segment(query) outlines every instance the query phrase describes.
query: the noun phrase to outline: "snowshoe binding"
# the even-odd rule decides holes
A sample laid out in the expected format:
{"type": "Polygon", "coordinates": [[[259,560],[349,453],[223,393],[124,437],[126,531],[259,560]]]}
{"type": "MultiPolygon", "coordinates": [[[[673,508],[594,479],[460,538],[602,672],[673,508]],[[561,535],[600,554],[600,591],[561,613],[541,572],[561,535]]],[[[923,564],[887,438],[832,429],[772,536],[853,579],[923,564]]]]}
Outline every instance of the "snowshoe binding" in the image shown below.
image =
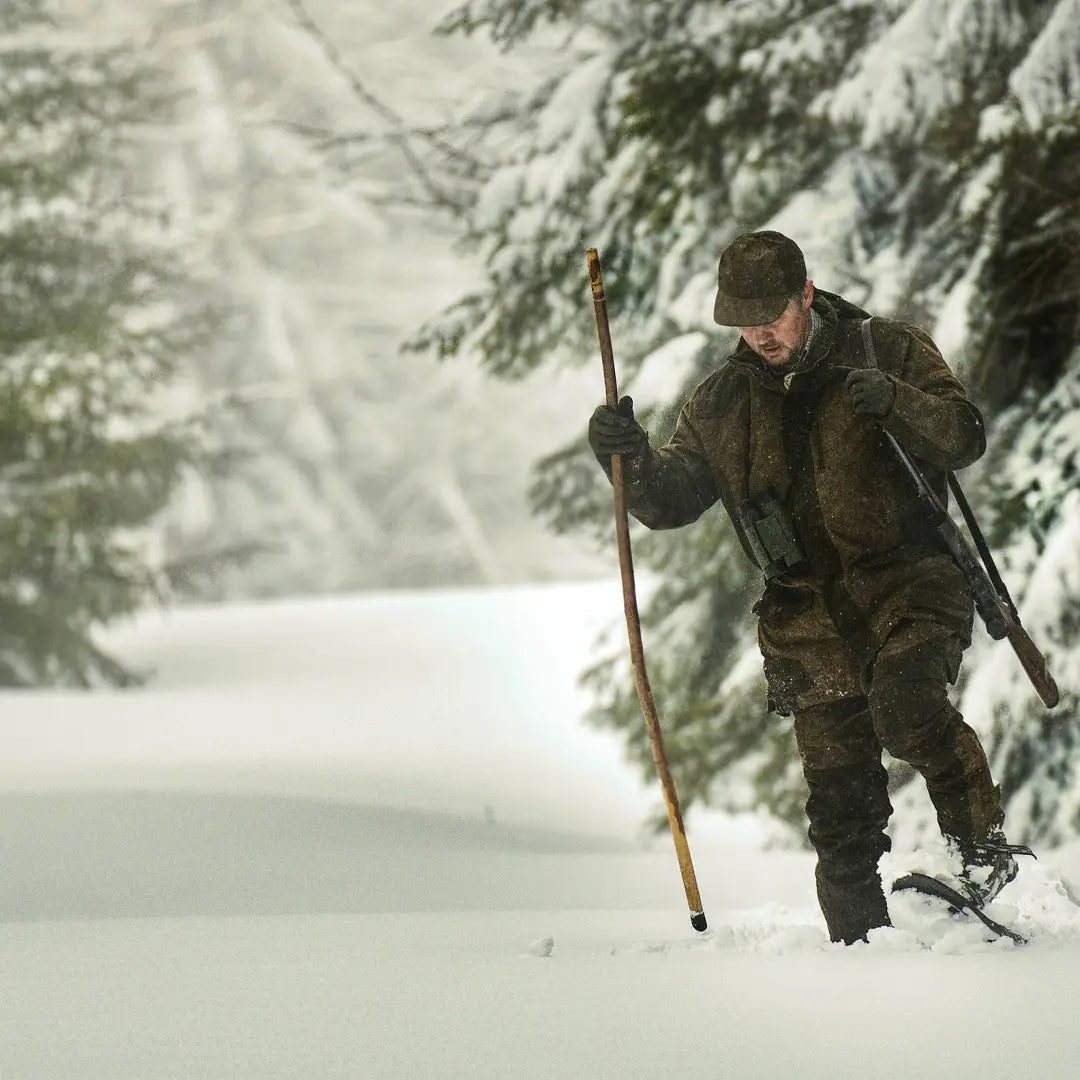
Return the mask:
{"type": "Polygon", "coordinates": [[[1001,830],[994,830],[984,841],[961,848],[963,866],[959,876],[962,891],[981,907],[991,902],[1018,875],[1017,855],[1036,856],[1029,846],[1008,843],[1001,830]]]}

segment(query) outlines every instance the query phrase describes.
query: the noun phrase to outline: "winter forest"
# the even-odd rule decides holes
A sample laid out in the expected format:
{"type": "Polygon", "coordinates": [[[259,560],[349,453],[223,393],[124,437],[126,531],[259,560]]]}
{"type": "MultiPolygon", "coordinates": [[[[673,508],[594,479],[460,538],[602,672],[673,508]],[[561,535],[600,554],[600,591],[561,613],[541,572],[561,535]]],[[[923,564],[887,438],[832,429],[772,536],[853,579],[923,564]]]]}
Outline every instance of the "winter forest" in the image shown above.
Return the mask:
{"type": "MultiPolygon", "coordinates": [[[[1044,644],[1066,690],[1063,704],[1049,716],[1022,674],[984,641],[977,642],[959,689],[963,710],[981,729],[1008,797],[1010,821],[1034,841],[1072,836],[1079,821],[1075,767],[1077,558],[1077,297],[1080,245],[1076,224],[1080,105],[1079,9],[1072,3],[915,3],[694,3],[606,4],[583,11],[561,4],[471,3],[446,19],[446,32],[486,32],[510,51],[539,36],[564,34],[566,62],[523,90],[515,108],[484,102],[443,133],[466,237],[484,254],[487,281],[419,333],[418,341],[450,355],[474,350],[488,371],[512,379],[559,356],[576,363],[589,354],[589,322],[581,316],[580,249],[593,243],[602,251],[626,387],[660,434],[723,349],[708,321],[716,251],[734,233],[769,225],[799,238],[818,283],[872,310],[927,326],[992,420],[991,452],[963,477],[1030,631],[1044,644]]],[[[739,810],[762,804],[797,822],[803,800],[790,730],[780,722],[763,730],[755,642],[743,611],[759,590],[718,514],[689,531],[640,537],[639,547],[661,583],[647,608],[661,696],[675,718],[669,742],[683,795],[739,810]]],[[[534,474],[533,505],[556,531],[603,530],[607,495],[579,439],[545,456],[534,474]]],[[[595,722],[622,729],[645,767],[650,753],[622,656],[614,652],[587,674],[598,699],[595,722]]]]}
{"type": "MultiPolygon", "coordinates": [[[[436,34],[490,38],[505,60],[504,86],[414,119],[401,116],[335,43],[359,31],[312,6],[285,4],[267,27],[252,4],[165,4],[135,20],[120,4],[69,4],[62,14],[30,0],[6,8],[6,293],[8,429],[4,671],[13,686],[124,680],[123,664],[95,649],[92,629],[160,594],[217,599],[379,586],[551,576],[554,567],[496,553],[498,509],[532,454],[532,508],[556,533],[608,542],[609,495],[581,438],[582,415],[556,420],[563,369],[596,365],[581,253],[593,244],[602,251],[623,381],[658,434],[725,347],[707,318],[716,252],[736,232],[771,224],[798,237],[818,282],[874,310],[926,325],[994,422],[990,454],[963,477],[1030,631],[1047,651],[1066,700],[1048,717],[1018,671],[979,641],[960,692],[983,729],[1029,839],[1063,839],[1080,823],[1071,723],[1076,707],[1076,410],[1080,52],[1074,3],[670,3],[589,5],[471,2],[447,14],[436,34]],[[432,288],[410,295],[409,263],[364,259],[365,246],[410,220],[475,254],[467,289],[427,271],[432,288]],[[417,324],[401,343],[363,296],[400,294],[417,324]],[[296,49],[311,59],[319,78],[281,88],[296,49]],[[424,352],[450,357],[435,374],[409,381],[424,352]],[[526,393],[500,397],[497,380],[531,380],[526,393]],[[375,357],[349,355],[350,338],[375,357]]],[[[662,696],[678,721],[669,741],[685,797],[743,809],[765,802],[795,820],[801,802],[788,730],[775,722],[765,743],[747,608],[756,584],[718,513],[692,532],[636,538],[659,584],[647,608],[662,696]]],[[[595,722],[622,728],[644,767],[650,758],[620,648],[587,673],[597,698],[595,722]]],[[[579,544],[568,561],[579,575],[591,558],[579,544]]],[[[569,382],[574,403],[591,401],[580,382],[569,382]]]]}
{"type": "MultiPolygon", "coordinates": [[[[470,3],[446,19],[445,32],[488,33],[507,50],[563,34],[565,61],[522,90],[516,104],[483,102],[440,134],[464,235],[484,256],[487,281],[418,333],[416,341],[450,355],[473,352],[496,375],[511,379],[558,358],[577,364],[590,354],[589,323],[581,314],[580,250],[593,243],[603,254],[625,384],[660,435],[670,430],[678,407],[724,349],[708,320],[717,251],[732,234],[768,225],[799,238],[818,284],[873,310],[929,328],[992,422],[991,451],[963,476],[1025,622],[1053,659],[1066,699],[1048,715],[1020,672],[982,639],[971,651],[959,689],[963,710],[981,730],[1007,794],[1010,821],[1034,841],[1072,836],[1080,820],[1075,765],[1077,556],[1077,294],[1080,248],[1076,224],[1080,104],[1079,10],[1074,3],[614,3],[579,9],[563,4],[470,3]]],[[[797,822],[803,799],[789,727],[763,724],[753,628],[742,615],[759,590],[719,514],[689,530],[639,537],[639,548],[660,581],[647,611],[660,692],[672,715],[672,758],[685,797],[739,810],[765,804],[797,822]]],[[[533,475],[533,506],[556,531],[602,533],[608,496],[580,439],[545,455],[533,475]]],[[[613,652],[586,675],[597,696],[594,721],[623,730],[644,768],[650,752],[621,653],[613,652]]]]}
{"type": "MultiPolygon", "coordinates": [[[[862,1077],[872,1056],[880,1077],[1075,1075],[1074,1017],[1080,821],[1080,0],[273,0],[6,0],[0,7],[0,387],[4,452],[0,517],[0,939],[0,1073],[5,1077],[490,1077],[862,1077]],[[738,233],[776,228],[799,242],[816,286],[928,331],[987,419],[988,452],[958,476],[1028,633],[1045,655],[1062,697],[1048,711],[1009,646],[977,626],[952,697],[987,749],[1012,841],[1040,849],[998,914],[1033,937],[1024,952],[912,897],[893,898],[894,924],[840,958],[820,929],[792,719],[769,713],[752,608],[763,586],[719,506],[684,530],[631,529],[648,666],[674,779],[701,862],[712,937],[672,941],[674,865],[627,649],[609,487],[585,436],[604,388],[584,251],[600,251],[619,383],[657,446],[672,433],[682,402],[733,350],[739,335],[711,321],[719,252],[738,233]],[[820,998],[858,1021],[840,1033],[807,1004],[820,998]],[[915,1061],[910,1030],[934,1033],[915,1061]]],[[[888,757],[895,851],[931,851],[938,831],[920,778],[888,757]]]]}
{"type": "MultiPolygon", "coordinates": [[[[581,435],[601,385],[582,252],[595,245],[603,260],[620,380],[659,441],[684,398],[733,343],[709,321],[717,251],[738,231],[775,226],[799,240],[815,282],[873,311],[926,326],[991,421],[990,452],[961,477],[1029,632],[1047,654],[1064,700],[1047,714],[1021,672],[984,633],[969,652],[958,689],[963,710],[985,738],[1025,841],[1062,841],[1080,827],[1076,740],[1080,498],[1077,476],[1080,279],[1080,9],[1074,1],[856,2],[466,2],[432,26],[440,80],[405,70],[420,92],[392,92],[400,58],[362,47],[380,25],[328,3],[209,3],[157,3],[135,13],[119,2],[21,0],[5,7],[4,196],[7,435],[3,671],[10,686],[123,684],[133,673],[95,644],[95,629],[148,603],[584,577],[611,567],[610,495],[581,435]],[[421,261],[399,237],[431,238],[421,261]],[[484,84],[467,75],[482,55],[484,84]]],[[[750,607],[760,586],[720,511],[688,530],[635,534],[635,549],[654,580],[644,612],[658,694],[671,718],[668,749],[684,800],[736,811],[762,807],[797,827],[803,795],[789,724],[765,713],[750,607]]],[[[617,625],[607,648],[582,660],[595,725],[620,731],[646,774],[651,755],[617,625]]]]}

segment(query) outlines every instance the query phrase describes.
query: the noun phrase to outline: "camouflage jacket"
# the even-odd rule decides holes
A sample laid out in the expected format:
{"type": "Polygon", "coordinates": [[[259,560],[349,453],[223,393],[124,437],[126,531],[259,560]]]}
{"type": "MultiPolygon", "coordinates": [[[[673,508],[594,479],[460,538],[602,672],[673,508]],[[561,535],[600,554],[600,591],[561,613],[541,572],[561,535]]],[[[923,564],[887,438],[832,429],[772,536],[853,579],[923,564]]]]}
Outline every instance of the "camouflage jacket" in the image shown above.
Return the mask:
{"type": "MultiPolygon", "coordinates": [[[[783,500],[812,565],[797,584],[820,590],[838,586],[870,631],[872,645],[879,647],[893,627],[904,618],[937,618],[970,632],[971,600],[966,583],[923,519],[912,485],[881,432],[883,426],[907,449],[942,499],[947,498],[946,473],[974,462],[985,450],[984,421],[928,335],[916,327],[876,316],[870,324],[879,367],[891,377],[896,390],[893,408],[881,422],[854,413],[843,383],[848,371],[873,365],[866,355],[860,326],[868,314],[839,296],[818,290],[813,304],[822,321],[803,364],[787,377],[773,371],[742,341],[725,363],[698,386],[682,409],[671,441],[624,460],[627,506],[631,515],[650,528],[667,529],[692,523],[719,500],[732,519],[748,557],[754,558],[739,521],[739,507],[771,490],[783,500]]],[[[769,583],[780,590],[787,582],[782,578],[769,583]]]]}

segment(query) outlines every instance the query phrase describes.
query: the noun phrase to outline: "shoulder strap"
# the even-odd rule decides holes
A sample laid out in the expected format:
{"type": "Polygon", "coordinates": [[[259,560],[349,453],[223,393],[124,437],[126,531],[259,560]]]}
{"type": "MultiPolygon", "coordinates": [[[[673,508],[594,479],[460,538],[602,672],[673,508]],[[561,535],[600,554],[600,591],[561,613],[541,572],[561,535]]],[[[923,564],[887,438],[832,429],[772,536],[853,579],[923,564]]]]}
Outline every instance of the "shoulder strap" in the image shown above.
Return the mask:
{"type": "MultiPolygon", "coordinates": [[[[959,482],[952,471],[946,473],[947,484],[953,495],[974,541],[989,577],[1000,598],[1005,601],[1011,610],[1014,618],[1018,618],[1016,608],[997,568],[992,555],[959,482]]],[[[865,352],[869,367],[874,368],[880,367],[870,328],[870,317],[862,320],[861,327],[865,352]]]]}

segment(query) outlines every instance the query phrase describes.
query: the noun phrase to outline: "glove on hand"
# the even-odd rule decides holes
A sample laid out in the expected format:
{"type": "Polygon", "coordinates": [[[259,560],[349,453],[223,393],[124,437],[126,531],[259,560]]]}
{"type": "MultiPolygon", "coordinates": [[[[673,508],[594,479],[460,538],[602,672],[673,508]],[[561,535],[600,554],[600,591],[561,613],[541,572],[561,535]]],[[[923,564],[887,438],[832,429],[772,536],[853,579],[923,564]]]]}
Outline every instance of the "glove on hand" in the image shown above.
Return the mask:
{"type": "Polygon", "coordinates": [[[647,441],[647,434],[634,417],[632,399],[626,395],[619,402],[616,410],[605,404],[596,407],[590,419],[588,429],[588,437],[591,448],[596,456],[602,458],[614,455],[632,455],[638,452],[647,441]]]}
{"type": "Polygon", "coordinates": [[[851,371],[845,381],[845,386],[856,413],[879,419],[885,417],[892,409],[896,394],[895,387],[888,375],[877,368],[851,371]]]}

